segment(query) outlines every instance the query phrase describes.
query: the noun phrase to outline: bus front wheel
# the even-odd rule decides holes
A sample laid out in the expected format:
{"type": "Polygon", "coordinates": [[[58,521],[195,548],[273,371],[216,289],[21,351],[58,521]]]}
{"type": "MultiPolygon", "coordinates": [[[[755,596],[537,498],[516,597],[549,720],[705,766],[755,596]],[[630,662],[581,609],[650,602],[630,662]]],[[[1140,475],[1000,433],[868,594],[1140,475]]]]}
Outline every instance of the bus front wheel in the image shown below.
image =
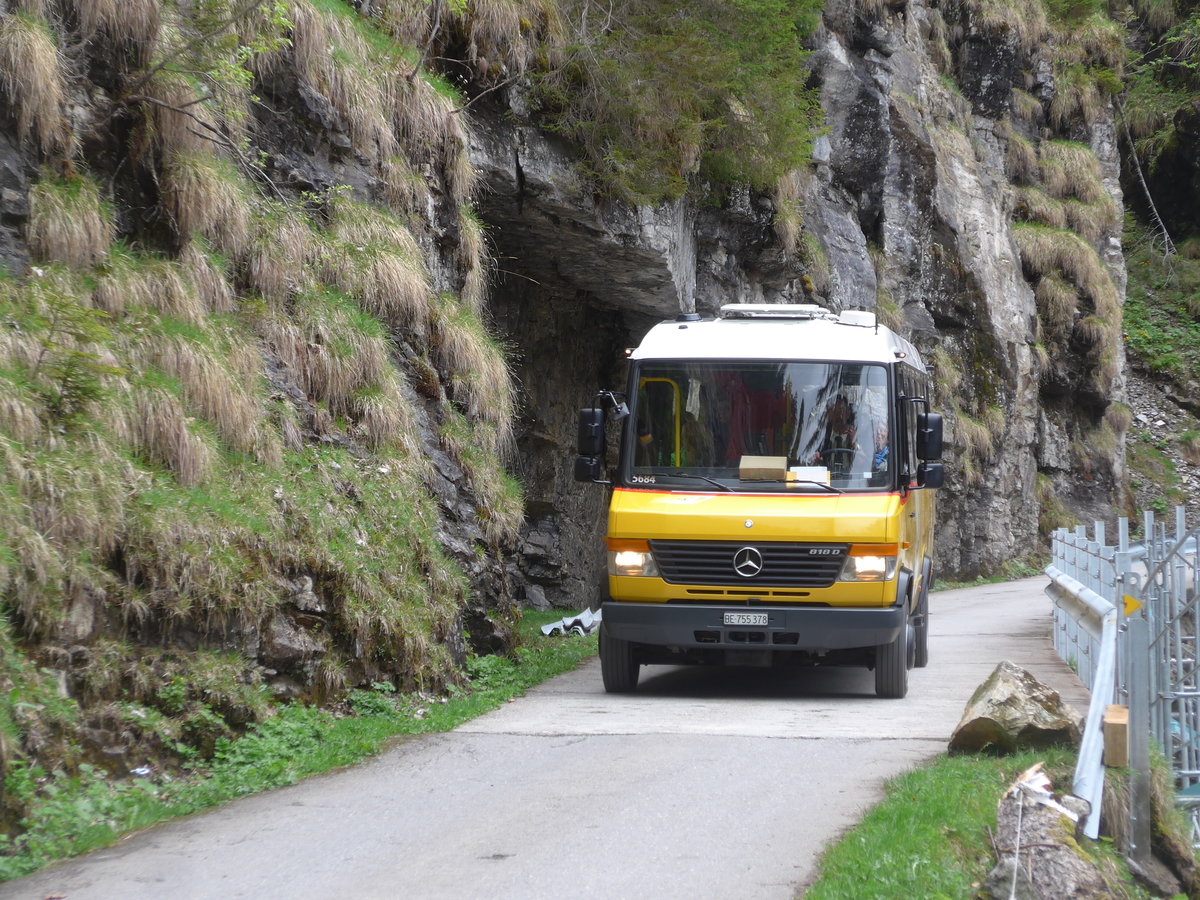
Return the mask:
{"type": "Polygon", "coordinates": [[[877,696],[883,698],[900,699],[906,696],[908,684],[909,654],[909,644],[912,639],[912,626],[906,622],[892,643],[876,646],[875,671],[875,687],[877,696]]]}
{"type": "Polygon", "coordinates": [[[634,655],[634,648],[631,642],[615,638],[609,634],[602,622],[599,635],[599,654],[601,662],[602,678],[606,693],[629,693],[635,690],[638,682],[640,666],[634,655]]]}

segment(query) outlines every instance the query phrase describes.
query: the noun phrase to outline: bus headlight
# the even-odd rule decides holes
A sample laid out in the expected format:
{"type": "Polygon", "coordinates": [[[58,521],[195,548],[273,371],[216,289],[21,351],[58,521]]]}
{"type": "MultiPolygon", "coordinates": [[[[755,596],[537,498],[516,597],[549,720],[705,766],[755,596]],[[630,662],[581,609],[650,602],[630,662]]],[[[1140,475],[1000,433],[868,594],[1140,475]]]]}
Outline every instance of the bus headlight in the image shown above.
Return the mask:
{"type": "Polygon", "coordinates": [[[889,581],[895,576],[898,558],[895,546],[887,547],[853,546],[843,566],[839,580],[845,582],[874,582],[889,581]]]}
{"type": "Polygon", "coordinates": [[[608,574],[616,576],[659,577],[660,574],[647,540],[618,540],[608,539],[608,574]]]}

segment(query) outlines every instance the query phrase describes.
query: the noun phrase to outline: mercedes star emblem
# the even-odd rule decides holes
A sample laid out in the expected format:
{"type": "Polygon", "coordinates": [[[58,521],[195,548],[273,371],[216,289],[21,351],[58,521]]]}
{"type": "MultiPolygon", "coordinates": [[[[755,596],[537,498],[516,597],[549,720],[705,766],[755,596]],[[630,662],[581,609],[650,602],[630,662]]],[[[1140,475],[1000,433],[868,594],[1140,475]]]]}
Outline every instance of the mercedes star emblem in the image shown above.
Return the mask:
{"type": "Polygon", "coordinates": [[[743,577],[750,578],[759,574],[763,567],[763,559],[760,551],[753,547],[743,547],[734,554],[733,561],[733,567],[736,573],[743,577]]]}

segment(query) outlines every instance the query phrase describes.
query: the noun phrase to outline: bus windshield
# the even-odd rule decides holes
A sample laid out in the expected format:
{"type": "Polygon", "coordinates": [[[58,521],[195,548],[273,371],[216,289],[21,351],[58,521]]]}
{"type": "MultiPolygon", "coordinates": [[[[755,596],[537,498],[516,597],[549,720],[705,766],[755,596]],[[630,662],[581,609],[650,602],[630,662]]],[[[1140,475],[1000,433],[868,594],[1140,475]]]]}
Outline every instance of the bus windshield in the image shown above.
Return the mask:
{"type": "Polygon", "coordinates": [[[636,389],[622,467],[623,482],[633,485],[667,485],[678,489],[782,492],[876,490],[893,485],[896,452],[892,446],[896,430],[888,400],[888,374],[883,364],[759,361],[650,361],[643,361],[634,374],[636,389]]]}

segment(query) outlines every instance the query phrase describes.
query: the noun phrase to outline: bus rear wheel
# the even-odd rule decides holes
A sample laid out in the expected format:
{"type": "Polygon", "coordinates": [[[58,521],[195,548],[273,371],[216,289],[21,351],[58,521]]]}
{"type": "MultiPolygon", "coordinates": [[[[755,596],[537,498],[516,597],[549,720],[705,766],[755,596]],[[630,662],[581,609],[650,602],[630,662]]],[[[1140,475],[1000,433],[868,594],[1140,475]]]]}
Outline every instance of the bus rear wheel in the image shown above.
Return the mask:
{"type": "Polygon", "coordinates": [[[599,654],[601,662],[602,678],[606,693],[629,693],[635,691],[638,683],[640,667],[634,656],[634,648],[631,642],[615,638],[608,634],[606,627],[602,622],[599,634],[599,654]]]}
{"type": "Polygon", "coordinates": [[[929,658],[928,646],[929,624],[928,593],[923,592],[918,612],[918,620],[920,624],[915,627],[914,632],[915,641],[914,666],[919,669],[927,666],[929,658]]]}
{"type": "Polygon", "coordinates": [[[876,646],[875,671],[875,688],[877,696],[882,698],[897,699],[906,697],[908,682],[909,655],[912,627],[907,621],[892,643],[876,646]]]}

